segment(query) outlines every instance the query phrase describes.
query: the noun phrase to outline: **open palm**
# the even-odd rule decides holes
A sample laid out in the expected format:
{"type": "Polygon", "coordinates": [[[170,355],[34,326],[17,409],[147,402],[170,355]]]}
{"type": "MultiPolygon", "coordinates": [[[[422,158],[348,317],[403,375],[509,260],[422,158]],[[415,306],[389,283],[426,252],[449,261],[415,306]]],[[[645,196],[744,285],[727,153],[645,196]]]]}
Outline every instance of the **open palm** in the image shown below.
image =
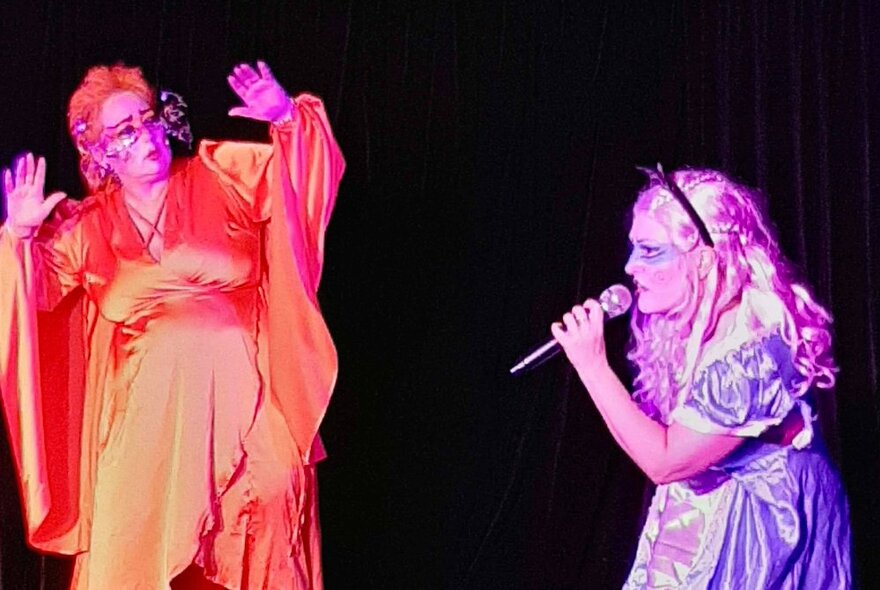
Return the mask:
{"type": "Polygon", "coordinates": [[[285,117],[291,111],[291,102],[286,92],[277,81],[266,63],[259,61],[256,70],[248,64],[242,64],[235,67],[227,79],[231,88],[241,100],[244,106],[230,108],[229,115],[249,118],[264,121],[277,121],[285,117]]]}
{"type": "Polygon", "coordinates": [[[44,189],[46,166],[45,159],[40,157],[36,162],[32,153],[18,158],[13,167],[14,171],[6,168],[3,172],[3,189],[5,209],[7,213],[7,228],[21,238],[32,235],[48,216],[56,205],[66,197],[65,193],[57,192],[44,198],[44,189]]]}

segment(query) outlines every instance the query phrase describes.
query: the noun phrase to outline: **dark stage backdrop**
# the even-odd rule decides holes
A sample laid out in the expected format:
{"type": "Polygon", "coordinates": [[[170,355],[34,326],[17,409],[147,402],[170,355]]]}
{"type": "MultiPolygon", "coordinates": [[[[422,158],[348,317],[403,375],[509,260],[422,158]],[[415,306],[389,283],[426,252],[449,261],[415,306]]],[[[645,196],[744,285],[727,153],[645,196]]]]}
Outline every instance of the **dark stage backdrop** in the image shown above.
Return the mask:
{"type": "MultiPolygon", "coordinates": [[[[323,432],[331,457],[319,470],[327,589],[552,589],[620,587],[633,554],[648,487],[645,480],[614,444],[584,391],[561,358],[523,378],[511,379],[506,372],[518,355],[547,337],[549,324],[574,303],[623,278],[628,209],[642,180],[635,165],[710,165],[765,188],[785,248],[836,315],[836,343],[841,370],[836,393],[823,399],[823,425],[840,462],[852,504],[856,560],[862,580],[877,579],[880,532],[880,432],[878,406],[878,229],[878,65],[880,7],[869,0],[748,2],[529,1],[408,3],[377,0],[248,2],[3,0],[0,5],[0,162],[27,148],[49,158],[49,185],[78,194],[75,154],[64,132],[65,100],[89,65],[120,60],[142,66],[150,80],[186,96],[196,137],[263,139],[263,126],[225,116],[233,101],[224,76],[238,61],[265,58],[290,92],[309,90],[323,96],[349,164],[328,239],[321,303],[340,351],[342,374],[323,432]]],[[[24,548],[13,472],[5,445],[0,458],[0,590],[63,588],[69,564],[30,553],[24,548]]],[[[623,371],[626,321],[608,327],[612,360],[623,371]]]]}

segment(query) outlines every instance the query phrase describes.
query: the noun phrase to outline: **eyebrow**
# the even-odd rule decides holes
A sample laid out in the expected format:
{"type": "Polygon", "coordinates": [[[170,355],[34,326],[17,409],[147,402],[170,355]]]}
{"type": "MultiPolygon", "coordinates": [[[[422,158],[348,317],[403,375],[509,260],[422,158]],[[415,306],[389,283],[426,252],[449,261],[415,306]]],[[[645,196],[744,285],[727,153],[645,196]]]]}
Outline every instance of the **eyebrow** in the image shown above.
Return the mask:
{"type": "MultiPolygon", "coordinates": [[[[103,128],[107,129],[114,129],[125,123],[131,122],[133,120],[131,114],[123,119],[112,125],[108,125],[103,128]]],[[[141,115],[143,115],[154,110],[150,106],[138,112],[141,115]]]]}

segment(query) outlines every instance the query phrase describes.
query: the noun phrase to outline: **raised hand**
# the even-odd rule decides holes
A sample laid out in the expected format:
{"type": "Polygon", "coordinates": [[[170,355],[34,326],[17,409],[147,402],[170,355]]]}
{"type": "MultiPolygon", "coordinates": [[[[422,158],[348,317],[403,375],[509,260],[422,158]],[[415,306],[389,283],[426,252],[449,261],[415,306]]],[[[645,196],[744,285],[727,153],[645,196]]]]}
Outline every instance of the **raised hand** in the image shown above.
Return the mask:
{"type": "Polygon", "coordinates": [[[18,158],[11,169],[4,169],[2,173],[5,208],[7,215],[6,225],[9,231],[20,238],[27,238],[32,236],[58,203],[67,196],[64,192],[56,192],[44,198],[44,189],[46,165],[45,160],[42,156],[35,162],[33,154],[29,153],[18,158]]]}
{"type": "Polygon", "coordinates": [[[286,92],[277,81],[268,66],[263,61],[258,61],[256,71],[250,64],[241,64],[235,67],[227,79],[231,88],[241,100],[244,106],[234,107],[229,110],[229,115],[249,118],[257,120],[275,122],[280,121],[290,116],[293,107],[289,97],[286,92]]]}
{"type": "Polygon", "coordinates": [[[575,306],[572,311],[564,315],[562,322],[554,323],[551,327],[552,334],[562,347],[574,367],[579,371],[591,371],[607,365],[604,336],[604,312],[597,301],[589,299],[582,305],[575,306]]]}

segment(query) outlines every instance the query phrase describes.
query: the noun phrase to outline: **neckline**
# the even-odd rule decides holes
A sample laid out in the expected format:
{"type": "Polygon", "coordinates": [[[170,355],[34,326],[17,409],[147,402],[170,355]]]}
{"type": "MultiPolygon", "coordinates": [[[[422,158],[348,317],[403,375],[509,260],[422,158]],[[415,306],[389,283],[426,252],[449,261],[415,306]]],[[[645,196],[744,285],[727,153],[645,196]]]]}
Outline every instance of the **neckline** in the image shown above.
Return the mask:
{"type": "Polygon", "coordinates": [[[168,199],[169,187],[167,186],[154,220],[151,220],[123,197],[123,202],[127,215],[140,239],[144,249],[150,257],[159,262],[165,247],[164,243],[164,239],[166,232],[164,228],[160,231],[159,226],[163,224],[168,199]],[[154,256],[150,248],[151,245],[157,237],[163,240],[162,248],[158,257],[154,256]],[[145,223],[149,230],[148,235],[143,234],[135,218],[136,217],[145,223]]]}
{"type": "MultiPolygon", "coordinates": [[[[169,246],[169,241],[165,240],[159,259],[154,258],[150,252],[144,238],[140,233],[131,215],[121,186],[116,186],[108,196],[113,216],[112,222],[116,231],[120,232],[123,243],[122,250],[132,257],[151,264],[160,265],[169,246]]],[[[177,202],[177,197],[175,188],[177,176],[181,174],[186,167],[185,162],[174,161],[170,172],[166,194],[164,198],[160,215],[165,217],[162,236],[174,236],[175,232],[173,225],[176,217],[173,213],[177,202]]]]}

